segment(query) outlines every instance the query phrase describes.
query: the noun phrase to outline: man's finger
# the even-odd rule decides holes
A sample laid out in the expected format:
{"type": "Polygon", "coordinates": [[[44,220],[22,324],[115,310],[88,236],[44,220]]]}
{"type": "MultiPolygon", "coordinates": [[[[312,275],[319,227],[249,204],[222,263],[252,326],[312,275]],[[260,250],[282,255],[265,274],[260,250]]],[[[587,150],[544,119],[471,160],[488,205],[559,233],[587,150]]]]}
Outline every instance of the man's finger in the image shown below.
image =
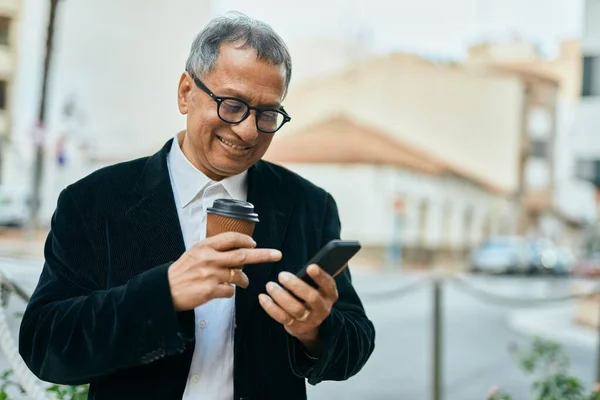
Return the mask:
{"type": "Polygon", "coordinates": [[[296,276],[288,272],[281,272],[279,275],[279,280],[281,284],[298,298],[310,305],[311,310],[321,310],[324,305],[321,293],[296,276]]]}
{"type": "Polygon", "coordinates": [[[230,298],[234,295],[235,291],[235,287],[231,285],[227,284],[218,284],[213,290],[213,298],[230,298]]]}
{"type": "Polygon", "coordinates": [[[208,238],[198,243],[198,246],[205,247],[207,246],[221,252],[241,248],[252,248],[256,247],[256,242],[250,236],[236,232],[226,232],[208,238]]]}
{"type": "Polygon", "coordinates": [[[297,319],[303,318],[307,311],[307,307],[299,301],[294,298],[290,293],[278,285],[274,282],[269,282],[266,286],[267,291],[270,296],[275,303],[288,314],[292,316],[297,319]]]}
{"type": "Polygon", "coordinates": [[[237,249],[214,254],[215,259],[215,263],[219,266],[227,268],[242,268],[244,265],[277,262],[282,258],[282,254],[279,250],[273,249],[237,249]]]}
{"type": "Polygon", "coordinates": [[[261,293],[259,296],[259,302],[267,314],[276,321],[283,325],[287,325],[294,319],[288,314],[280,307],[267,295],[261,293]]]}
{"type": "Polygon", "coordinates": [[[307,273],[320,288],[323,293],[330,299],[337,300],[338,295],[336,283],[334,278],[330,275],[324,271],[317,265],[313,264],[307,269],[307,273]]]}
{"type": "Polygon", "coordinates": [[[218,274],[218,278],[217,278],[220,283],[233,284],[245,288],[247,288],[249,284],[249,280],[247,276],[241,269],[233,268],[219,268],[216,273],[218,274]]]}

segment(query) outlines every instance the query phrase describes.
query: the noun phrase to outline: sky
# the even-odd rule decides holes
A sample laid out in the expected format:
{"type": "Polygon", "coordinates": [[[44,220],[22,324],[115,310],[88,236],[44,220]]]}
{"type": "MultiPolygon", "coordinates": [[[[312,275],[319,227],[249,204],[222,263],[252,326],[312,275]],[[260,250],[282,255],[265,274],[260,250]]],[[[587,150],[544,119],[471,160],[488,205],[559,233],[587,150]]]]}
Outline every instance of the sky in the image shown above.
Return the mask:
{"type": "Polygon", "coordinates": [[[470,43],[484,39],[505,39],[518,36],[538,44],[549,57],[556,54],[558,40],[581,36],[584,0],[367,0],[305,0],[296,4],[277,0],[213,0],[212,6],[213,14],[222,14],[229,10],[237,10],[268,22],[289,42],[305,36],[361,37],[374,53],[385,53],[396,50],[409,51],[440,57],[459,58],[465,54],[465,49],[470,43]]]}

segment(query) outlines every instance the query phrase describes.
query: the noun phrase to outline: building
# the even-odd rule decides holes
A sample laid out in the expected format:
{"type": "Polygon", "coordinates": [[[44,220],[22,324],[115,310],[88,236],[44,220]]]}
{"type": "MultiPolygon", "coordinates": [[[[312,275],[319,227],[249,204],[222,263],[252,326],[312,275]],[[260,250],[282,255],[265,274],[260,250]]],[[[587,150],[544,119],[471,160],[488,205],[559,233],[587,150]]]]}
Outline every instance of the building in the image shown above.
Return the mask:
{"type": "MultiPolygon", "coordinates": [[[[577,160],[577,173],[579,177],[586,180],[595,186],[598,194],[597,206],[600,214],[600,27],[597,22],[600,17],[600,0],[587,0],[585,10],[584,32],[582,40],[582,81],[580,99],[575,118],[575,128],[573,138],[577,160]]],[[[596,222],[594,238],[588,245],[588,251],[600,251],[600,221],[596,222]]]]}
{"type": "Polygon", "coordinates": [[[342,237],[360,240],[364,246],[358,261],[378,265],[399,263],[398,257],[411,264],[431,265],[436,262],[445,263],[462,259],[464,252],[476,244],[494,235],[508,235],[515,231],[514,205],[501,190],[488,186],[487,182],[476,180],[465,171],[453,166],[382,129],[356,122],[350,113],[336,115],[316,123],[295,135],[275,140],[265,158],[282,164],[331,192],[337,202],[342,221],[342,237]]]}
{"type": "MultiPolygon", "coordinates": [[[[45,154],[41,222],[48,221],[55,206],[58,193],[63,187],[100,167],[153,153],[170,137],[185,126],[176,104],[176,87],[194,37],[215,14],[215,2],[208,0],[153,1],[151,7],[143,0],[120,2],[98,2],[90,0],[60,1],[50,77],[47,127],[44,131],[45,154]]],[[[12,140],[6,150],[4,181],[7,185],[30,184],[34,158],[34,137],[37,118],[44,52],[45,29],[47,25],[48,3],[35,0],[23,0],[23,22],[18,36],[23,44],[19,54],[20,66],[16,74],[12,140]]],[[[338,71],[366,51],[362,46],[341,40],[316,37],[303,37],[288,43],[294,62],[294,83],[338,71]],[[314,59],[321,60],[316,66],[314,59]]]]}
{"type": "Polygon", "coordinates": [[[594,204],[594,191],[592,186],[577,177],[575,171],[577,157],[573,139],[577,128],[575,122],[582,84],[581,77],[581,48],[579,40],[566,40],[561,44],[559,57],[552,60],[544,59],[533,46],[521,42],[489,43],[474,46],[469,49],[468,67],[516,76],[522,80],[525,96],[520,154],[519,193],[521,206],[519,230],[522,234],[552,238],[562,244],[574,247],[581,246],[583,228],[594,221],[597,213],[594,204]]]}
{"type": "Polygon", "coordinates": [[[3,184],[3,169],[9,150],[12,137],[12,121],[11,114],[14,109],[13,99],[12,99],[14,76],[18,66],[19,28],[19,19],[21,11],[21,0],[2,0],[0,3],[0,185],[3,184]]]}
{"type": "Polygon", "coordinates": [[[592,182],[600,188],[600,28],[597,22],[600,17],[600,0],[586,0],[584,34],[582,40],[582,77],[581,96],[576,118],[575,140],[577,156],[579,162],[578,171],[580,176],[592,182]]]}
{"type": "Polygon", "coordinates": [[[337,200],[343,224],[343,237],[361,240],[366,247],[362,257],[369,257],[371,263],[396,262],[400,253],[405,262],[429,265],[463,259],[466,251],[490,236],[514,234],[516,230],[519,152],[523,107],[525,98],[521,80],[515,76],[472,73],[457,65],[439,65],[405,53],[369,59],[342,72],[295,87],[286,100],[286,108],[294,120],[274,140],[265,158],[284,165],[330,191],[337,200]]]}
{"type": "MultiPolygon", "coordinates": [[[[47,223],[55,207],[58,194],[63,187],[102,166],[154,153],[169,138],[185,126],[176,104],[176,88],[193,39],[210,18],[210,0],[153,1],[151,5],[145,0],[129,0],[125,2],[81,0],[59,2],[54,50],[50,76],[47,125],[43,133],[45,153],[41,217],[47,223]]],[[[15,98],[12,116],[14,122],[11,144],[4,174],[6,184],[13,185],[31,181],[34,145],[33,140],[37,119],[49,1],[22,0],[22,21],[18,36],[20,42],[19,65],[14,84],[15,98]]],[[[0,75],[5,53],[0,48],[0,75]]]]}

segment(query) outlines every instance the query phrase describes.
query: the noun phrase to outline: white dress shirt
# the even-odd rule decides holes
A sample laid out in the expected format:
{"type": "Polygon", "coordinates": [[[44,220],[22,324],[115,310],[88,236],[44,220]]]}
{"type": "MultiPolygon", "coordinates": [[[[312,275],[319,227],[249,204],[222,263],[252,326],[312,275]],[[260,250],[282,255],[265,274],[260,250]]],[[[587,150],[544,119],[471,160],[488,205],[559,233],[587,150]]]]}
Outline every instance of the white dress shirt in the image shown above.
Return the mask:
{"type": "MultiPolygon", "coordinates": [[[[235,322],[235,303],[233,298],[215,299],[195,308],[195,348],[183,400],[231,400],[233,396],[233,345],[235,322]]],[[[177,136],[175,136],[167,162],[176,205],[186,249],[206,238],[206,211],[217,198],[230,198],[245,201],[247,196],[247,172],[218,181],[213,181],[191,164],[182,151],[177,136]]]]}

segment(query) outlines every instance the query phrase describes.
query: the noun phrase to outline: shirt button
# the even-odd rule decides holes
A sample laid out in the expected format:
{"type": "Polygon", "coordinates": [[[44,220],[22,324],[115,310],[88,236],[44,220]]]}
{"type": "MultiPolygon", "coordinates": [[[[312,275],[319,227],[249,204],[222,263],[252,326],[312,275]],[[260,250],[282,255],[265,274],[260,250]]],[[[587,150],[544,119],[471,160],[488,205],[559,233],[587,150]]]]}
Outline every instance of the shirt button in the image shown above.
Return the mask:
{"type": "Polygon", "coordinates": [[[192,376],[192,380],[194,383],[198,383],[200,379],[199,375],[194,375],[192,376]]]}
{"type": "Polygon", "coordinates": [[[201,320],[200,322],[199,320],[199,326],[202,330],[203,329],[206,327],[206,322],[205,320],[201,320]]]}

